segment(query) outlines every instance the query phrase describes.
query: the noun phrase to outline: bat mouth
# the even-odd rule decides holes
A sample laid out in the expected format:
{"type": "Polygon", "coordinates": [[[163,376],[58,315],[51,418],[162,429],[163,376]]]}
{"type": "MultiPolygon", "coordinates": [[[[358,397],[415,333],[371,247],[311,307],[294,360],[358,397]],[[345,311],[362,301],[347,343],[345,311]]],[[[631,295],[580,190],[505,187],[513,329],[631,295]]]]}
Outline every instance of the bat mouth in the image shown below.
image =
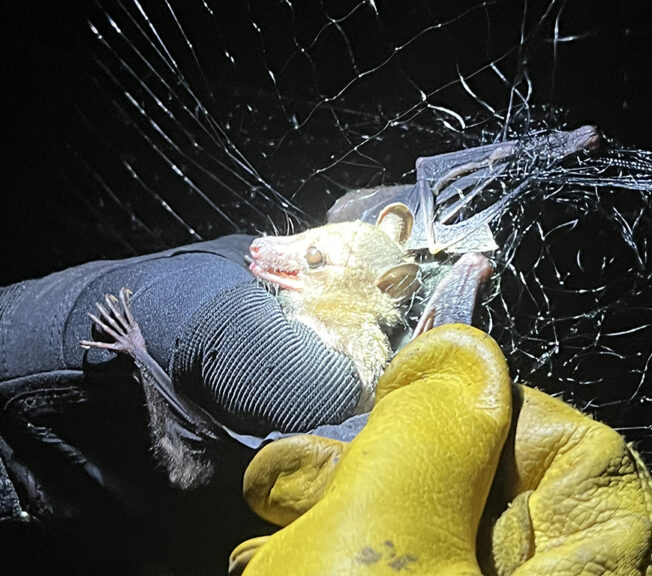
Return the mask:
{"type": "Polygon", "coordinates": [[[294,272],[270,269],[265,268],[253,259],[249,265],[249,269],[255,277],[288,290],[301,291],[303,288],[303,284],[298,277],[298,272],[294,272]]]}

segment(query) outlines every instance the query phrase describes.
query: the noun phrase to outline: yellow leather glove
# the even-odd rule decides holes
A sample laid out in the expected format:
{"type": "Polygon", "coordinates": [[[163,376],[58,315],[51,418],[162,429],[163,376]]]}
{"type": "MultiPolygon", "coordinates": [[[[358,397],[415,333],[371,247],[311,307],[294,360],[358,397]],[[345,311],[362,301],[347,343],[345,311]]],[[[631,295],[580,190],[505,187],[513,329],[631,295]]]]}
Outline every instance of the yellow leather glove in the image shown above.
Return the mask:
{"type": "Polygon", "coordinates": [[[485,561],[485,574],[512,575],[550,575],[570,576],[586,574],[640,575],[652,573],[650,558],[652,547],[652,484],[649,473],[638,455],[616,431],[591,419],[568,405],[537,390],[523,386],[520,390],[522,405],[519,411],[514,434],[506,445],[487,509],[479,542],[485,561]],[[503,513],[494,521],[497,512],[503,513]]]}
{"type": "Polygon", "coordinates": [[[650,562],[652,493],[649,474],[617,433],[538,391],[522,387],[522,404],[515,427],[506,445],[484,518],[479,526],[510,423],[512,391],[504,358],[494,341],[484,333],[465,325],[446,325],[424,334],[398,354],[378,384],[378,401],[365,428],[350,445],[313,436],[294,437],[272,443],[259,452],[245,473],[245,496],[254,510],[266,519],[286,527],[273,535],[245,542],[232,553],[231,569],[235,573],[248,563],[245,575],[394,574],[403,570],[416,574],[643,574],[650,562]]]}

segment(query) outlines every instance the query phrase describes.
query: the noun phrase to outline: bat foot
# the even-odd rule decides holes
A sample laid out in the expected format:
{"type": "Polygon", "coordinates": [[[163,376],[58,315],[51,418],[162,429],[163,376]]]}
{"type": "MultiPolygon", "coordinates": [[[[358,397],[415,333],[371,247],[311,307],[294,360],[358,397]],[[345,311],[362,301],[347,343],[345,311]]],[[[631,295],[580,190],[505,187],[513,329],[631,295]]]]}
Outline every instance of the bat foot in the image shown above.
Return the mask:
{"type": "Polygon", "coordinates": [[[140,329],[131,312],[128,300],[132,292],[124,287],[120,290],[118,298],[111,294],[106,294],[104,305],[96,303],[99,314],[95,315],[91,313],[87,314],[96,326],[113,341],[103,342],[92,340],[80,340],[80,346],[85,349],[93,348],[110,350],[119,353],[127,354],[133,357],[140,351],[146,351],[145,342],[140,329]]]}

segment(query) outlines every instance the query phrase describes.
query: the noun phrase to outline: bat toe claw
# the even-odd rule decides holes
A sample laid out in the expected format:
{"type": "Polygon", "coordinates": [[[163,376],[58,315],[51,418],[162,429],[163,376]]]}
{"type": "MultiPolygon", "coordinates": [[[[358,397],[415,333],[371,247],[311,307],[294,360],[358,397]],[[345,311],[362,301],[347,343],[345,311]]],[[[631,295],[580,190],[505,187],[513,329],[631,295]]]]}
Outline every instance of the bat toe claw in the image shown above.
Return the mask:
{"type": "Polygon", "coordinates": [[[111,350],[115,352],[136,356],[137,351],[145,349],[144,339],[140,330],[131,313],[128,301],[131,291],[123,286],[119,293],[119,298],[112,294],[105,294],[105,306],[97,302],[96,307],[99,314],[88,313],[89,318],[101,331],[109,337],[111,341],[105,342],[93,340],[80,340],[80,346],[85,349],[93,348],[111,350]]]}

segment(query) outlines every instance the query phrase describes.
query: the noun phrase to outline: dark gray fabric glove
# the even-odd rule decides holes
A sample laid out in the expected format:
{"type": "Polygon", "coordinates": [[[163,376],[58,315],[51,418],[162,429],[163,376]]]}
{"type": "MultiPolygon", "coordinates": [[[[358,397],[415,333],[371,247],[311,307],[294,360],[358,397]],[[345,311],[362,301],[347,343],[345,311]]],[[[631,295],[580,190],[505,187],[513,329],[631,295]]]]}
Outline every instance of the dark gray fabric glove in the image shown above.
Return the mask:
{"type": "MultiPolygon", "coordinates": [[[[131,309],[143,333],[150,355],[171,374],[175,392],[202,407],[211,417],[242,435],[262,436],[273,431],[305,431],[320,424],[340,422],[352,414],[359,396],[359,382],[352,361],[324,345],[314,332],[285,318],[276,300],[254,281],[242,259],[252,238],[238,235],[125,260],[93,262],[47,276],[0,289],[0,438],[5,438],[6,494],[13,495],[9,482],[18,483],[29,504],[32,499],[42,503],[31,511],[44,514],[52,503],[46,483],[36,482],[31,465],[35,452],[56,453],[57,469],[69,466],[72,477],[77,471],[104,489],[123,495],[133,488],[120,479],[129,458],[120,430],[126,427],[120,421],[107,424],[116,430],[106,430],[88,416],[102,410],[102,403],[129,402],[121,408],[124,419],[143,414],[130,374],[133,367],[128,358],[115,358],[113,353],[99,350],[82,351],[78,340],[89,338],[92,323],[86,314],[109,293],[117,293],[124,285],[132,290],[131,309]],[[123,440],[111,453],[112,436],[123,440]],[[101,436],[102,451],[89,440],[101,436]]],[[[14,518],[21,513],[14,499],[8,497],[1,513],[14,518]]],[[[129,442],[141,446],[143,440],[131,437],[129,442]]],[[[188,426],[189,422],[179,421],[176,426],[188,426]]]]}

